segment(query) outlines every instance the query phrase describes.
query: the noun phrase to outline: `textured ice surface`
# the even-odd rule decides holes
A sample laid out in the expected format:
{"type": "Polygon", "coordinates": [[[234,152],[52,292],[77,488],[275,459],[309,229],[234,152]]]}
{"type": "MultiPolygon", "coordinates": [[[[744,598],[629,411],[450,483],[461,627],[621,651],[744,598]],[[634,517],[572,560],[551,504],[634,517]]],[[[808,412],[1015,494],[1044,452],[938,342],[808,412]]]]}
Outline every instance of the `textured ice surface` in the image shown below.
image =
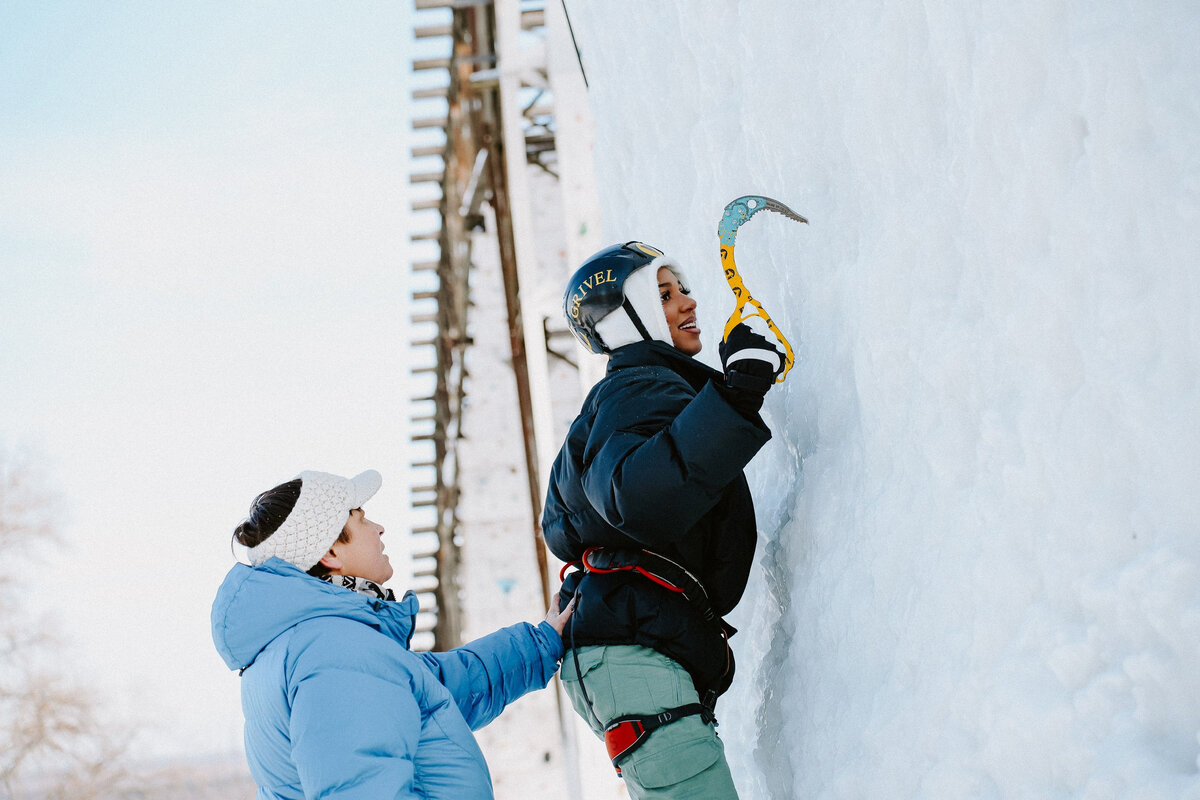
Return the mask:
{"type": "Polygon", "coordinates": [[[715,230],[723,204],[742,193],[775,196],[812,220],[807,227],[764,212],[740,229],[737,259],[746,283],[792,340],[799,364],[764,407],[775,438],[751,466],[762,538],[752,583],[735,617],[740,676],[722,706],[722,730],[744,796],[778,798],[1197,798],[1200,718],[1200,279],[1200,103],[1200,12],[1179,2],[956,4],[945,8],[922,2],[622,2],[569,4],[588,75],[597,128],[596,161],[607,239],[641,238],[681,258],[698,290],[706,358],[715,362],[717,338],[733,303],[720,277],[715,230]]]}

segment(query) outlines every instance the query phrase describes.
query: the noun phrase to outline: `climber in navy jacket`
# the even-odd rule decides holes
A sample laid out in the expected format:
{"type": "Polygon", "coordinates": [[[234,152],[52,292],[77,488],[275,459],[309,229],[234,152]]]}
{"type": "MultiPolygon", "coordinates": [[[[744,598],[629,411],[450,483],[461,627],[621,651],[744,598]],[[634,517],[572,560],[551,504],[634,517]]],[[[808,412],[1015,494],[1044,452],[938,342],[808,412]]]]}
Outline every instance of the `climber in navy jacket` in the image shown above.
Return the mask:
{"type": "Polygon", "coordinates": [[[734,630],[720,618],[735,607],[745,588],[757,540],[753,502],[742,470],[772,435],[757,412],[784,364],[782,348],[769,330],[739,323],[721,347],[722,373],[692,358],[702,349],[696,309],[679,266],[658,250],[638,241],[608,247],[588,259],[568,282],[563,309],[571,329],[589,351],[609,354],[607,375],[591,390],[569,431],[552,469],[542,523],[547,546],[559,559],[579,567],[565,578],[562,595],[577,603],[564,637],[569,647],[561,677],[577,711],[607,743],[609,754],[633,797],[736,797],[714,722],[715,698],[727,689],[733,675],[733,658],[727,640],[734,630]]]}

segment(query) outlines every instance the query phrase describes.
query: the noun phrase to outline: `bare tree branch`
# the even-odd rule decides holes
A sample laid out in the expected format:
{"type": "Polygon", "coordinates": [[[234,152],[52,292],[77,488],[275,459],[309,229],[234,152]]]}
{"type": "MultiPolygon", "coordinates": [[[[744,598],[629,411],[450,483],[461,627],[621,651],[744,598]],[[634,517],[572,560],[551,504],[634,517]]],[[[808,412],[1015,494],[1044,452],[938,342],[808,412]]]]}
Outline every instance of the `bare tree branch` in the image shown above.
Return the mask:
{"type": "MultiPolygon", "coordinates": [[[[67,798],[78,800],[118,796],[127,773],[120,765],[132,736],[102,721],[96,700],[87,688],[68,681],[50,668],[59,647],[51,632],[20,611],[22,600],[10,575],[0,572],[0,800],[67,798]]],[[[28,458],[12,455],[0,444],[0,559],[10,561],[18,553],[25,562],[30,554],[62,543],[53,525],[56,499],[28,458]]]]}

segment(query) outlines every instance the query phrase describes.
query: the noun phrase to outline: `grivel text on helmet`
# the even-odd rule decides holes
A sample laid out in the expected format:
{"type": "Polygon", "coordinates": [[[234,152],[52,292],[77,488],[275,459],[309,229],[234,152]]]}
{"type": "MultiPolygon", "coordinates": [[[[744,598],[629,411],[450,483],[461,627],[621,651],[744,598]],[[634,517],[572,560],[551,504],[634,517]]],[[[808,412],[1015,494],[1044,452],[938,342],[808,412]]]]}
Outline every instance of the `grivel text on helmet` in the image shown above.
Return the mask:
{"type": "Polygon", "coordinates": [[[580,304],[590,290],[604,283],[617,281],[612,274],[612,269],[596,272],[577,286],[571,296],[570,303],[570,314],[573,319],[578,319],[580,312],[580,304]]]}

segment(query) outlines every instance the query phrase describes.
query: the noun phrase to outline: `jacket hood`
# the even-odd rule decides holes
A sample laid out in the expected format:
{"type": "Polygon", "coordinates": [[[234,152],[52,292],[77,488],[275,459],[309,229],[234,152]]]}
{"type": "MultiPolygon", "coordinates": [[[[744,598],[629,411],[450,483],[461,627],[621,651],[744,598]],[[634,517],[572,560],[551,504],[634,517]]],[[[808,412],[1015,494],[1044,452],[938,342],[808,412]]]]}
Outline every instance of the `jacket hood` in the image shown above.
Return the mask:
{"type": "Polygon", "coordinates": [[[303,621],[321,616],[335,616],[354,620],[371,627],[407,646],[412,634],[418,606],[415,596],[409,593],[402,600],[391,602],[375,599],[325,582],[276,557],[272,557],[260,566],[252,567],[240,563],[233,566],[219,588],[210,613],[213,641],[224,662],[232,670],[242,669],[252,664],[258,654],[278,636],[303,621]]]}

